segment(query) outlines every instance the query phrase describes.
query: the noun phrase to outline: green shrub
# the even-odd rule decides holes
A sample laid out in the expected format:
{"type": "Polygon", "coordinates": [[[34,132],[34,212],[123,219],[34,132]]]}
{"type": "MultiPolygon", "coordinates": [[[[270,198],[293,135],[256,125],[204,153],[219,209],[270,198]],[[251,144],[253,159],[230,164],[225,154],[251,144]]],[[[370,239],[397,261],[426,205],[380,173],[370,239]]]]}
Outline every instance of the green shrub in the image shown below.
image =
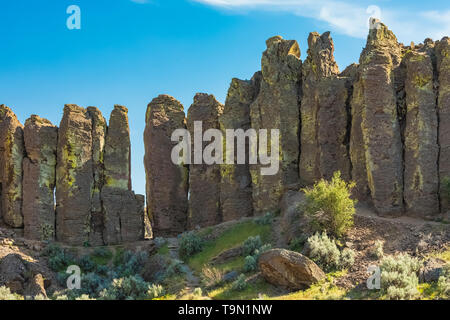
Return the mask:
{"type": "Polygon", "coordinates": [[[315,262],[323,269],[328,272],[333,271],[340,270],[351,267],[354,263],[356,254],[353,250],[346,248],[341,252],[333,239],[329,238],[327,234],[324,232],[321,234],[317,233],[309,238],[308,237],[307,244],[309,251],[308,256],[315,262]]]}
{"type": "Polygon", "coordinates": [[[244,256],[253,255],[255,251],[255,250],[259,249],[262,245],[262,242],[260,236],[258,235],[259,236],[251,237],[250,237],[244,242],[243,247],[243,254],[244,256]]]}
{"type": "Polygon", "coordinates": [[[44,252],[44,254],[48,256],[48,264],[51,269],[56,272],[61,271],[65,271],[68,266],[71,265],[76,264],[76,259],[69,253],[65,250],[54,244],[49,244],[44,252]]]}
{"type": "Polygon", "coordinates": [[[109,287],[103,290],[100,294],[101,299],[108,300],[133,300],[152,299],[157,297],[161,295],[163,291],[161,286],[155,286],[146,282],[138,275],[130,276],[124,278],[114,279],[109,287]]]}
{"type": "Polygon", "coordinates": [[[252,272],[257,270],[257,259],[254,257],[250,255],[245,257],[243,271],[247,273],[248,272],[252,272]]]}
{"type": "Polygon", "coordinates": [[[442,275],[439,278],[437,284],[437,288],[439,296],[444,299],[449,299],[450,297],[450,266],[448,265],[444,267],[442,275]]]}
{"type": "Polygon", "coordinates": [[[5,286],[1,286],[0,289],[0,300],[23,300],[23,296],[22,298],[20,295],[12,293],[11,292],[9,288],[5,286]]]}
{"type": "Polygon", "coordinates": [[[200,252],[202,250],[204,243],[203,239],[195,233],[193,232],[187,232],[189,233],[184,233],[181,237],[179,247],[179,253],[180,257],[184,260],[186,260],[190,257],[196,253],[200,252]]]}
{"type": "Polygon", "coordinates": [[[346,233],[353,225],[353,218],[355,211],[356,200],[351,200],[351,190],[356,186],[354,182],[348,183],[341,179],[341,173],[339,171],[335,172],[330,182],[322,179],[311,188],[307,188],[303,189],[306,196],[306,201],[303,209],[306,215],[311,221],[311,225],[314,231],[327,231],[339,237],[346,233]]]}
{"type": "Polygon", "coordinates": [[[393,299],[397,300],[406,299],[411,299],[417,296],[418,292],[417,288],[418,284],[418,280],[417,273],[421,267],[421,264],[418,259],[412,257],[407,254],[403,254],[396,256],[388,256],[382,259],[380,266],[381,270],[381,288],[387,299],[393,299]]]}
{"type": "Polygon", "coordinates": [[[377,259],[379,259],[383,258],[384,255],[383,242],[384,241],[378,240],[376,241],[375,241],[374,245],[371,250],[370,252],[371,256],[377,259]]]}
{"type": "Polygon", "coordinates": [[[308,236],[300,236],[302,237],[297,237],[292,240],[291,241],[289,244],[289,250],[299,252],[301,253],[306,242],[308,238],[306,237],[308,236]]]}
{"type": "Polygon", "coordinates": [[[268,211],[265,215],[258,217],[255,220],[256,223],[262,225],[270,225],[273,221],[273,215],[269,212],[268,211]]]}
{"type": "Polygon", "coordinates": [[[248,284],[246,281],[246,278],[244,274],[240,274],[240,276],[233,282],[231,286],[232,290],[238,291],[242,291],[247,288],[248,284]]]}

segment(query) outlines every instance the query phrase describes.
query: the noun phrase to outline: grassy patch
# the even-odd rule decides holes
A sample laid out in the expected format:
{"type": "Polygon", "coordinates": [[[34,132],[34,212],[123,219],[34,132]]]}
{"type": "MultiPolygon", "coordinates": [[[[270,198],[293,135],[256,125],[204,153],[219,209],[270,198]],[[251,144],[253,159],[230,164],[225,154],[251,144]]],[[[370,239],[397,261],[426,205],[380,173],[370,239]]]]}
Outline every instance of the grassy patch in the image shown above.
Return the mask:
{"type": "Polygon", "coordinates": [[[258,224],[253,221],[247,221],[232,227],[224,232],[215,240],[206,242],[201,252],[200,252],[189,258],[187,262],[192,269],[198,272],[201,272],[202,267],[210,262],[210,260],[225,250],[232,248],[241,244],[250,236],[254,236],[259,235],[264,243],[269,240],[271,225],[262,225],[258,224]]]}
{"type": "Polygon", "coordinates": [[[450,246],[449,246],[445,249],[431,254],[430,257],[436,258],[440,259],[445,260],[445,261],[450,263],[450,246]]]}
{"type": "Polygon", "coordinates": [[[158,250],[158,254],[163,255],[167,255],[169,252],[169,248],[167,243],[165,244],[161,247],[158,250]]]}
{"type": "Polygon", "coordinates": [[[214,266],[223,272],[226,273],[234,270],[235,271],[241,271],[244,265],[244,257],[240,256],[230,260],[230,261],[214,266]]]}
{"type": "Polygon", "coordinates": [[[95,251],[91,256],[92,261],[98,265],[108,265],[111,260],[113,256],[113,253],[109,250],[105,249],[104,253],[100,254],[97,254],[95,251]]]}
{"type": "Polygon", "coordinates": [[[256,281],[254,283],[250,283],[245,289],[241,291],[233,290],[231,283],[224,286],[216,289],[209,292],[208,296],[213,299],[220,300],[246,300],[257,299],[260,294],[270,298],[279,294],[279,290],[275,287],[261,279],[256,281]]]}

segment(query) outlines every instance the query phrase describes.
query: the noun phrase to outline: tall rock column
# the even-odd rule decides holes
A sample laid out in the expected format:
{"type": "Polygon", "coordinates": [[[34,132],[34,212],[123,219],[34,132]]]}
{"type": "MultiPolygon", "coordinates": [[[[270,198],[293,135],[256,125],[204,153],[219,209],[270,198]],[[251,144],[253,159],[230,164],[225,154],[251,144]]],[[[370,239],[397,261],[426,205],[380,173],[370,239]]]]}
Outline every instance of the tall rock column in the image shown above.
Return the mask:
{"type": "Polygon", "coordinates": [[[347,145],[347,128],[348,114],[347,105],[348,91],[345,77],[339,77],[339,70],[334,58],[334,45],[329,32],[320,35],[314,32],[309,35],[308,42],[309,46],[307,59],[303,63],[302,71],[303,75],[303,94],[301,104],[301,149],[299,170],[300,174],[300,180],[303,185],[311,185],[321,178],[330,179],[335,171],[340,170],[343,178],[347,180],[350,178],[350,164],[347,145]]]}
{"type": "Polygon", "coordinates": [[[439,212],[439,204],[438,191],[439,187],[437,166],[439,150],[437,142],[438,128],[438,122],[436,106],[436,95],[434,87],[434,74],[432,58],[427,52],[410,51],[404,58],[407,70],[407,75],[405,84],[407,109],[405,133],[405,148],[404,199],[407,212],[411,214],[422,215],[435,214],[439,212]]]}
{"type": "Polygon", "coordinates": [[[0,216],[6,224],[15,228],[23,227],[22,202],[22,175],[23,169],[22,164],[24,153],[23,127],[18,120],[15,114],[6,105],[0,105],[0,216]]]}
{"type": "MultiPolygon", "coordinates": [[[[300,107],[301,93],[301,75],[302,63],[300,59],[300,49],[297,42],[293,40],[285,40],[279,35],[266,40],[267,49],[262,55],[262,79],[259,93],[256,99],[251,105],[250,109],[251,125],[258,133],[260,129],[267,129],[269,138],[271,129],[278,129],[280,134],[279,167],[278,173],[274,175],[261,175],[261,165],[251,165],[250,170],[252,179],[253,197],[253,205],[255,214],[262,214],[276,211],[284,189],[292,185],[298,184],[299,160],[300,107]]],[[[270,155],[270,142],[267,152],[270,155]]]]}
{"type": "MultiPolygon", "coordinates": [[[[202,227],[214,225],[220,223],[222,220],[220,202],[220,185],[221,177],[219,164],[205,164],[202,158],[202,163],[195,163],[195,156],[193,154],[189,172],[189,195],[188,228],[193,229],[198,226],[202,227]]],[[[203,135],[203,133],[209,129],[220,129],[219,118],[223,111],[223,106],[217,101],[213,95],[199,93],[194,97],[194,101],[188,110],[187,123],[187,127],[194,142],[192,152],[194,153],[195,136],[203,135]],[[200,121],[203,129],[195,134],[194,122],[200,121]]],[[[199,142],[202,146],[202,152],[210,142],[199,142]]],[[[220,145],[224,142],[220,140],[220,145]]]]}
{"type": "Polygon", "coordinates": [[[450,208],[450,199],[444,195],[444,191],[443,184],[450,179],[450,38],[444,37],[443,39],[437,42],[435,47],[437,59],[437,66],[439,87],[438,102],[439,126],[439,143],[440,147],[439,162],[439,177],[441,185],[441,192],[440,196],[442,212],[447,212],[450,208]]]}
{"type": "Polygon", "coordinates": [[[130,166],[131,156],[131,150],[129,126],[128,121],[128,109],[122,106],[116,105],[111,113],[105,140],[104,157],[104,183],[102,187],[101,194],[104,216],[104,229],[103,239],[106,244],[117,244],[123,242],[142,240],[144,236],[144,200],[142,196],[136,196],[131,190],[131,170],[130,166]]]}
{"type": "Polygon", "coordinates": [[[103,236],[104,228],[104,215],[101,198],[101,192],[104,182],[104,153],[107,124],[105,119],[99,109],[95,107],[87,107],[88,114],[92,121],[92,154],[93,176],[93,184],[91,204],[91,215],[89,239],[89,244],[95,246],[104,244],[103,236]]]}
{"type": "Polygon", "coordinates": [[[85,108],[74,105],[65,105],[63,117],[61,121],[58,136],[56,178],[56,234],[57,240],[74,245],[81,245],[89,241],[91,214],[91,206],[93,183],[92,146],[92,122],[85,108]]]}
{"type": "Polygon", "coordinates": [[[352,175],[357,184],[357,189],[360,194],[364,194],[366,179],[375,208],[380,215],[400,215],[403,210],[403,150],[399,123],[397,115],[397,107],[395,69],[399,67],[402,56],[401,49],[394,34],[384,25],[380,23],[378,28],[374,28],[370,30],[366,46],[360,58],[359,79],[355,86],[352,104],[352,111],[351,156],[353,167],[352,175]]]}
{"type": "MultiPolygon", "coordinates": [[[[253,215],[251,177],[249,167],[249,141],[245,141],[246,150],[237,150],[237,140],[235,137],[234,146],[234,164],[222,164],[221,169],[220,198],[223,221],[235,220],[244,217],[253,215]],[[237,164],[237,156],[238,152],[245,152],[245,164],[237,164]]],[[[220,125],[223,136],[226,137],[226,130],[231,130],[242,129],[244,132],[251,128],[250,113],[250,105],[256,97],[259,89],[261,75],[258,71],[250,81],[245,81],[234,78],[231,82],[224,108],[223,114],[219,118],[220,125]]]]}
{"type": "Polygon", "coordinates": [[[146,113],[146,125],[144,135],[145,155],[144,160],[146,175],[147,211],[154,236],[175,236],[185,231],[187,226],[188,198],[188,167],[183,164],[178,165],[173,163],[171,159],[172,148],[178,143],[171,141],[172,133],[178,129],[186,129],[186,121],[183,105],[172,97],[167,95],[160,95],[148,105],[146,113]]]}
{"type": "Polygon", "coordinates": [[[24,218],[24,234],[26,238],[36,240],[53,240],[55,236],[55,219],[54,190],[56,182],[56,156],[58,133],[58,128],[49,121],[33,114],[25,123],[24,136],[26,152],[26,156],[23,161],[23,205],[22,209],[24,218]]]}

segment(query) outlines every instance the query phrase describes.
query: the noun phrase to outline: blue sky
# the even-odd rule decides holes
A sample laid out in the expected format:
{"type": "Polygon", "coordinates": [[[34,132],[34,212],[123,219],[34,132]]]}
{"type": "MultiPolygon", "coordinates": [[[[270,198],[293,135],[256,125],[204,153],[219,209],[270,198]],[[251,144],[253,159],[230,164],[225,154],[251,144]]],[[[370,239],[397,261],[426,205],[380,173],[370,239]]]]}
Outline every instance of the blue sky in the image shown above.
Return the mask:
{"type": "Polygon", "coordinates": [[[81,106],[98,106],[107,119],[115,103],[129,107],[132,147],[132,170],[133,186],[136,192],[145,194],[145,179],[143,163],[144,147],[142,137],[145,125],[144,118],[147,104],[160,93],[170,94],[181,101],[187,110],[196,92],[207,92],[215,95],[219,101],[224,102],[231,77],[248,79],[260,68],[260,57],[265,48],[265,40],[275,34],[299,41],[304,59],[307,51],[306,40],[310,31],[331,31],[335,42],[337,62],[342,70],[349,64],[358,60],[367,32],[367,20],[371,15],[381,17],[404,43],[421,42],[426,37],[437,39],[450,33],[450,4],[448,0],[437,1],[371,0],[354,1],[316,0],[71,0],[11,1],[3,0],[0,5],[0,101],[13,109],[22,123],[32,114],[38,114],[59,125],[64,103],[75,103],[81,106]],[[81,30],[68,30],[66,26],[67,7],[74,4],[81,8],[81,30]]]}

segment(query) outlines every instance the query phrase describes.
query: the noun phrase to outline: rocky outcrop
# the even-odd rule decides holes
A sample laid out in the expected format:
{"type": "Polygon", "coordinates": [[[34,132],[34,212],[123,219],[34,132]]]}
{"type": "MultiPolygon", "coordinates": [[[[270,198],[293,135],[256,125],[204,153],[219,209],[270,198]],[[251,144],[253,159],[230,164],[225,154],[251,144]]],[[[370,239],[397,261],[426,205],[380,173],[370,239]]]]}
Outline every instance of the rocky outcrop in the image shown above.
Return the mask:
{"type": "Polygon", "coordinates": [[[303,192],[292,190],[287,190],[284,194],[280,203],[280,230],[282,230],[280,237],[284,245],[286,245],[296,238],[306,235],[311,228],[308,219],[305,218],[303,212],[303,207],[306,203],[306,198],[303,192]]]}
{"type": "Polygon", "coordinates": [[[299,253],[282,249],[272,249],[261,254],[258,261],[259,267],[264,278],[269,282],[275,285],[285,287],[294,290],[304,289],[317,282],[325,278],[325,274],[313,261],[299,253]]]}
{"type": "Polygon", "coordinates": [[[105,181],[104,172],[104,156],[105,142],[107,127],[107,123],[101,112],[98,108],[92,106],[87,108],[88,114],[92,122],[92,160],[93,180],[91,204],[90,229],[89,236],[89,244],[95,246],[104,244],[103,234],[104,230],[104,212],[102,204],[101,193],[105,181]]]}
{"type": "Polygon", "coordinates": [[[304,61],[302,70],[303,78],[302,84],[303,88],[303,94],[301,104],[301,149],[299,170],[300,174],[300,180],[303,185],[311,185],[322,178],[330,179],[335,171],[341,171],[342,177],[347,180],[350,178],[350,164],[347,145],[347,132],[348,112],[347,104],[348,98],[347,77],[339,77],[339,70],[334,58],[334,45],[329,32],[320,35],[314,32],[309,35],[308,42],[309,46],[307,59],[304,61]]]}
{"type": "Polygon", "coordinates": [[[56,183],[56,232],[57,240],[75,245],[81,245],[89,241],[91,217],[91,207],[93,180],[92,149],[92,122],[90,116],[84,108],[74,105],[66,105],[59,129],[57,152],[56,183]]]}
{"type": "Polygon", "coordinates": [[[439,213],[439,203],[438,192],[439,186],[437,165],[439,152],[438,141],[438,120],[436,106],[436,95],[434,85],[434,74],[432,56],[425,50],[408,52],[404,59],[407,70],[407,74],[405,86],[407,111],[405,131],[405,146],[404,197],[405,205],[407,212],[415,215],[434,214],[439,213]]]}
{"type": "MultiPolygon", "coordinates": [[[[245,150],[239,150],[237,147],[238,141],[234,137],[234,150],[229,150],[235,152],[229,157],[233,160],[233,164],[225,163],[221,166],[220,198],[223,221],[229,221],[253,215],[251,177],[249,167],[249,143],[248,138],[245,142],[245,150]],[[244,153],[245,160],[243,164],[239,164],[238,153],[244,153]]],[[[234,130],[241,129],[245,132],[251,128],[250,111],[250,106],[258,94],[260,82],[261,74],[259,71],[250,81],[244,81],[235,78],[231,81],[223,111],[219,118],[220,127],[223,135],[225,138],[227,130],[234,130]]],[[[226,151],[224,151],[224,156],[226,161],[226,151]]]]}
{"type": "Polygon", "coordinates": [[[105,146],[103,159],[104,169],[104,184],[101,190],[101,195],[103,203],[103,214],[104,230],[103,239],[106,244],[116,244],[126,241],[135,241],[143,239],[144,235],[144,202],[142,196],[136,196],[131,190],[131,149],[128,116],[128,109],[122,106],[116,105],[111,113],[107,132],[105,140],[105,146]]]}
{"type": "Polygon", "coordinates": [[[22,177],[23,169],[22,164],[24,152],[23,127],[18,120],[15,114],[6,105],[0,105],[0,215],[5,223],[14,228],[18,228],[23,226],[22,202],[22,177]]]}
{"type": "MultiPolygon", "coordinates": [[[[263,214],[269,211],[276,212],[281,198],[284,186],[298,183],[298,175],[299,169],[298,164],[300,147],[299,143],[300,123],[301,75],[302,63],[300,59],[300,49],[296,40],[284,40],[280,35],[266,40],[267,50],[263,53],[262,62],[262,78],[259,93],[255,101],[251,104],[250,111],[251,125],[258,133],[260,129],[268,129],[268,138],[270,142],[270,129],[280,129],[280,167],[278,173],[274,175],[261,175],[261,165],[250,165],[253,188],[253,206],[255,214],[263,214]]],[[[270,146],[267,150],[263,150],[270,154],[270,146]]]]}
{"type": "Polygon", "coordinates": [[[146,172],[147,210],[154,236],[174,236],[186,230],[187,222],[188,200],[188,167],[184,164],[174,164],[171,160],[171,153],[175,143],[171,141],[171,136],[174,131],[178,129],[186,129],[186,123],[184,109],[180,102],[173,98],[167,95],[161,95],[156,98],[148,105],[146,115],[146,126],[144,134],[145,154],[144,161],[146,172]]]}
{"type": "MultiPolygon", "coordinates": [[[[189,168],[189,196],[188,229],[195,229],[197,226],[202,227],[214,225],[220,223],[222,219],[220,203],[220,185],[221,179],[220,164],[207,164],[200,156],[206,153],[205,147],[215,142],[219,146],[223,146],[222,141],[217,141],[213,138],[209,141],[200,141],[201,137],[207,130],[212,129],[220,130],[219,118],[223,111],[223,105],[218,102],[213,95],[198,93],[188,111],[187,122],[187,128],[194,143],[191,149],[192,153],[192,163],[189,168]],[[195,124],[201,122],[201,127],[195,124]]],[[[223,153],[220,157],[219,163],[223,161],[223,153]]]]}
{"type": "MultiPolygon", "coordinates": [[[[450,178],[450,38],[444,37],[442,40],[437,42],[435,48],[437,64],[437,69],[439,86],[438,101],[439,128],[438,135],[440,148],[439,159],[439,177],[441,190],[445,190],[445,182],[448,182],[450,178]]],[[[450,210],[450,200],[448,196],[444,196],[441,192],[441,208],[443,212],[450,210]]]]}
{"type": "Polygon", "coordinates": [[[33,114],[25,123],[24,136],[26,155],[23,161],[23,203],[22,210],[24,218],[24,234],[26,238],[36,240],[53,240],[55,236],[55,217],[54,192],[56,181],[56,156],[58,133],[58,128],[49,121],[33,114]]]}
{"type": "Polygon", "coordinates": [[[378,28],[371,29],[367,40],[367,44],[361,56],[358,79],[354,86],[352,105],[352,128],[350,150],[353,168],[352,177],[356,182],[359,195],[365,196],[367,189],[370,190],[371,198],[378,213],[384,215],[400,215],[403,211],[403,151],[399,123],[397,115],[397,100],[395,70],[401,63],[402,52],[395,36],[386,26],[380,23],[378,28]]]}

